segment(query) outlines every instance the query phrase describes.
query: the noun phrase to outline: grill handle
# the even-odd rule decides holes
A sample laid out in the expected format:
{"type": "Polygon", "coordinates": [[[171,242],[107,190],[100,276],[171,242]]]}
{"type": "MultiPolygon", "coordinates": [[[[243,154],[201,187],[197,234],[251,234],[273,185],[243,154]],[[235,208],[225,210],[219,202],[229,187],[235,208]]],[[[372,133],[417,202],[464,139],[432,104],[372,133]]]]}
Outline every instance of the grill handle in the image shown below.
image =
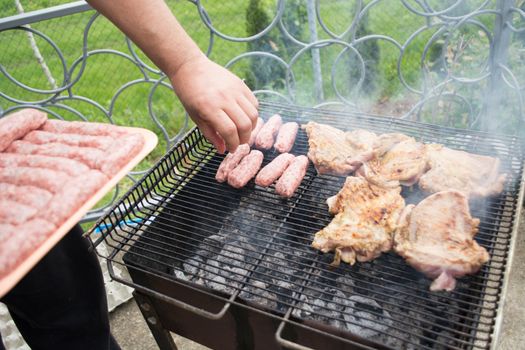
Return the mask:
{"type": "MultiPolygon", "coordinates": [[[[296,323],[289,320],[292,312],[292,308],[290,308],[282,320],[275,334],[275,338],[278,344],[283,348],[291,349],[296,350],[317,350],[312,348],[311,348],[283,338],[282,333],[284,328],[287,323],[296,323]]],[[[377,348],[374,347],[370,347],[361,343],[357,343],[353,341],[348,339],[344,339],[334,336],[336,339],[338,338],[350,344],[352,349],[366,349],[372,350],[377,348]]],[[[304,325],[301,327],[305,327],[321,335],[324,335],[332,337],[332,335],[304,325]]]]}
{"type": "Polygon", "coordinates": [[[282,333],[283,330],[285,325],[291,314],[292,308],[289,308],[283,320],[280,324],[276,332],[275,337],[278,344],[285,348],[297,350],[316,350],[309,347],[304,346],[283,338],[282,333]]]}
{"type": "MultiPolygon", "coordinates": [[[[212,320],[218,320],[222,318],[229,309],[231,305],[232,298],[236,298],[234,294],[225,304],[220,311],[216,313],[212,313],[206,310],[166,296],[160,293],[152,291],[147,291],[147,289],[139,288],[144,292],[150,294],[153,292],[154,296],[155,297],[180,308],[193,313],[199,316],[212,320]]],[[[138,289],[137,286],[134,287],[138,289]]]]}

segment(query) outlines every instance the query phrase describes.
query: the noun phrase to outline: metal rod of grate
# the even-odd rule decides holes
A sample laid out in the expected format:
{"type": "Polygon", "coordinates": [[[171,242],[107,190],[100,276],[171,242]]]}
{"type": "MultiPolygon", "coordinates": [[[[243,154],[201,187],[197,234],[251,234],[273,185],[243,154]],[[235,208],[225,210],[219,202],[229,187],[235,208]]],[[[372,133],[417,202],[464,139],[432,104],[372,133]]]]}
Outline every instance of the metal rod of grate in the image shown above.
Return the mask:
{"type": "MultiPolygon", "coordinates": [[[[407,265],[401,258],[390,252],[371,262],[335,268],[330,265],[333,254],[321,254],[310,247],[313,235],[331,221],[325,202],[326,198],[338,192],[345,178],[318,175],[312,165],[295,195],[287,201],[277,197],[272,186],[266,189],[250,184],[239,190],[215,182],[214,175],[223,157],[217,154],[197,130],[193,130],[178,144],[115,205],[112,211],[98,222],[98,226],[104,228],[102,239],[112,251],[106,258],[110,264],[124,264],[130,269],[168,280],[181,287],[198,288],[216,298],[253,309],[292,324],[353,344],[354,340],[346,339],[316,328],[320,324],[361,337],[386,347],[451,348],[488,348],[499,302],[520,185],[523,178],[522,143],[515,137],[448,128],[358,113],[308,109],[267,103],[262,103],[260,113],[266,118],[275,113],[280,113],[285,121],[292,120],[302,123],[313,120],[343,129],[365,128],[377,132],[401,132],[428,143],[441,143],[451,148],[500,157],[502,170],[509,175],[504,191],[497,197],[471,203],[472,215],[481,219],[477,241],[488,250],[491,259],[476,275],[461,278],[455,291],[448,293],[432,293],[428,291],[430,281],[407,265]]],[[[308,145],[306,134],[301,130],[292,151],[295,155],[307,153],[308,145]]],[[[417,202],[424,197],[417,189],[405,189],[402,194],[408,202],[417,202]]],[[[139,285],[132,280],[124,282],[139,289],[155,291],[148,285],[139,285]]],[[[272,152],[266,152],[263,166],[277,156],[272,152]]]]}

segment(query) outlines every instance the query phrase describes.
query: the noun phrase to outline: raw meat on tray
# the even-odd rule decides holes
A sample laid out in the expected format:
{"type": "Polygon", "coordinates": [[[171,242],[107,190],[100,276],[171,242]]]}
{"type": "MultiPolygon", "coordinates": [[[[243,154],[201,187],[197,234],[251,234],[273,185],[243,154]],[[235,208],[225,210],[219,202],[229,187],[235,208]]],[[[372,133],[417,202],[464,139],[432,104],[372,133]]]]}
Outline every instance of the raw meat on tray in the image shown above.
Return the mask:
{"type": "Polygon", "coordinates": [[[14,267],[27,257],[64,223],[133,158],[140,152],[145,142],[144,136],[140,133],[110,124],[48,120],[46,114],[34,109],[25,109],[4,117],[0,118],[0,277],[5,276],[14,267]]]}
{"type": "Polygon", "coordinates": [[[22,137],[29,132],[38,128],[47,121],[47,116],[45,113],[35,109],[24,109],[6,116],[0,119],[0,152],[4,151],[13,141],[22,137]]]}

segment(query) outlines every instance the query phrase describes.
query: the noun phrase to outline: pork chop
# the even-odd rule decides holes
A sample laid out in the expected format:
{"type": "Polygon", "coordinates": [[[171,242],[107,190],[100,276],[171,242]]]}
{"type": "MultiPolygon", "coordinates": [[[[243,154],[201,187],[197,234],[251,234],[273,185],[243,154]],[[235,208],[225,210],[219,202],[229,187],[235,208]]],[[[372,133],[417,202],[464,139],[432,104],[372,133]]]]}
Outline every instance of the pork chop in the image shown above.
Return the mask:
{"type": "Polygon", "coordinates": [[[506,174],[499,174],[500,161],[498,158],[473,154],[467,152],[451,149],[438,144],[431,144],[427,146],[429,170],[419,179],[419,187],[424,191],[430,193],[449,190],[456,190],[464,192],[467,197],[483,197],[496,195],[502,192],[506,178],[506,174]]]}
{"type": "Polygon", "coordinates": [[[456,191],[442,191],[434,194],[426,198],[416,206],[410,205],[404,210],[394,237],[394,250],[406,260],[410,265],[434,280],[429,289],[433,291],[445,290],[450,291],[454,289],[456,284],[456,278],[477,272],[483,264],[489,260],[489,256],[486,250],[473,239],[478,230],[479,220],[471,217],[467,198],[463,193],[456,191]]]}
{"type": "Polygon", "coordinates": [[[364,178],[356,177],[347,177],[344,185],[337,195],[328,199],[329,211],[336,216],[325,228],[315,234],[312,246],[325,253],[334,250],[335,254],[333,265],[338,265],[341,260],[353,265],[357,261],[368,261],[377,257],[383,252],[390,251],[393,241],[392,236],[401,213],[406,204],[400,194],[402,188],[382,188],[369,183],[364,178]]]}
{"type": "Polygon", "coordinates": [[[374,151],[374,157],[363,164],[359,171],[359,175],[363,176],[369,181],[379,186],[388,187],[396,187],[400,185],[411,186],[416,183],[419,179],[428,169],[428,161],[426,147],[423,143],[419,143],[415,139],[407,137],[405,140],[391,144],[379,144],[374,151]]]}
{"type": "Polygon", "coordinates": [[[302,126],[308,136],[309,147],[308,156],[313,163],[316,169],[319,174],[328,174],[340,176],[345,176],[350,174],[358,168],[361,164],[357,162],[353,164],[347,160],[363,155],[364,159],[362,161],[368,159],[367,156],[371,150],[372,143],[376,137],[375,133],[360,129],[354,130],[350,132],[346,132],[331,126],[314,122],[310,122],[302,126]]]}

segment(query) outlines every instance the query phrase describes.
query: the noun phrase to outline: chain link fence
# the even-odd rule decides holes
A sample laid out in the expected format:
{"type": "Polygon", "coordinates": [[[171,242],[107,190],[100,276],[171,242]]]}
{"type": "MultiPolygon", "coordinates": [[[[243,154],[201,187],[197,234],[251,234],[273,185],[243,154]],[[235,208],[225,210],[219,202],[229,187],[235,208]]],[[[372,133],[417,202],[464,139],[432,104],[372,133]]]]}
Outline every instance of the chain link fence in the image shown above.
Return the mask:
{"type": "MultiPolygon", "coordinates": [[[[524,1],[504,0],[395,0],[235,0],[224,2],[208,0],[170,0],[168,5],[188,32],[211,59],[227,67],[246,81],[260,99],[310,106],[353,110],[458,127],[494,130],[515,134],[521,130],[523,115],[522,91],[525,80],[525,69],[522,63],[525,50],[524,1]]],[[[81,2],[72,3],[62,0],[39,1],[13,0],[0,3],[0,112],[29,105],[44,109],[54,116],[68,120],[106,121],[121,125],[146,127],[159,135],[160,143],[156,150],[131,174],[124,187],[128,187],[189,129],[191,123],[164,76],[145,55],[107,20],[81,2]],[[27,12],[20,23],[13,17],[23,10],[27,12]],[[30,16],[34,10],[43,10],[47,15],[30,16]]],[[[120,194],[116,189],[99,208],[104,209],[120,194]]]]}

